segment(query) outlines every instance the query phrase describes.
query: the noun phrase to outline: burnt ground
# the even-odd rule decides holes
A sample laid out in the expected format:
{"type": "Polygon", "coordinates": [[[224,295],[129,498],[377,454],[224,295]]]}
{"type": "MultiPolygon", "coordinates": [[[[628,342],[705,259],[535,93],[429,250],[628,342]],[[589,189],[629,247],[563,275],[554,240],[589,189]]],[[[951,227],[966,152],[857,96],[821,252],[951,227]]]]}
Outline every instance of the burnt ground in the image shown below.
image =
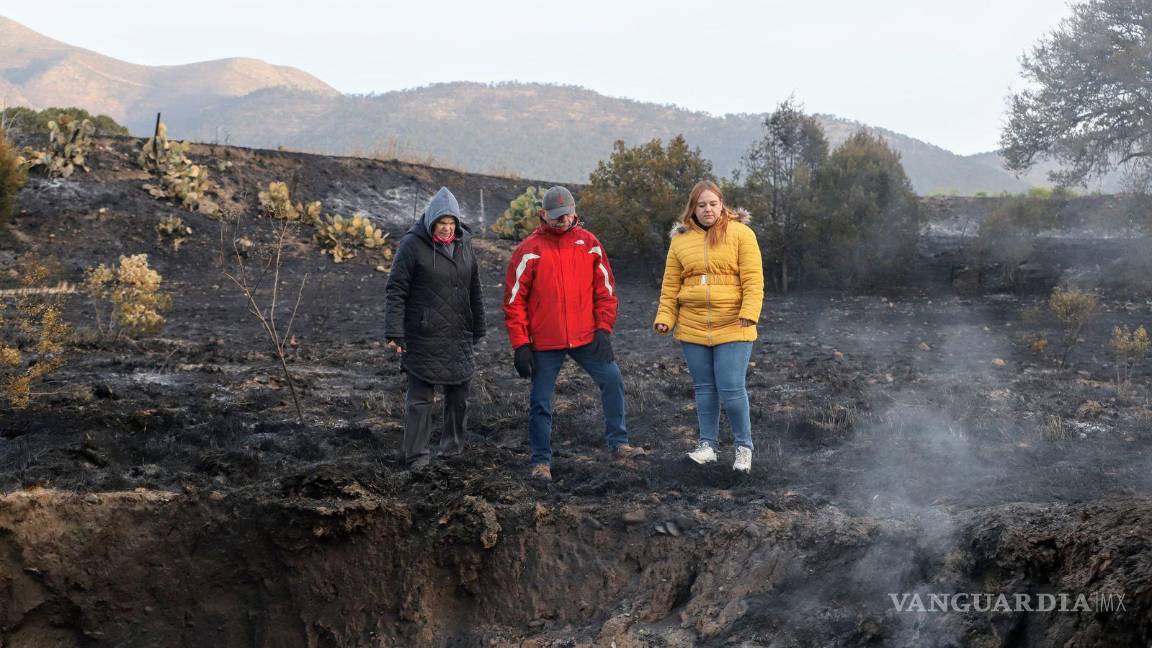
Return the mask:
{"type": "Polygon", "coordinates": [[[220,201],[241,223],[182,212],[138,189],[146,176],[132,165],[134,139],[108,139],[93,157],[93,171],[70,180],[33,180],[20,196],[22,211],[0,235],[8,286],[18,280],[15,258],[27,248],[60,258],[65,278],[76,283],[85,267],[146,251],[174,300],[162,333],[138,340],[102,338],[92,331],[92,307],[81,294],[68,301],[68,318],[78,329],[65,366],[40,386],[32,408],[0,417],[0,645],[615,646],[948,646],[1149,645],[1152,640],[1152,489],[1150,363],[1141,364],[1128,390],[1117,389],[1107,343],[1114,325],[1152,324],[1152,302],[1138,292],[1109,294],[1062,369],[1059,329],[1042,314],[1043,295],[961,295],[944,286],[869,295],[811,293],[767,298],[749,377],[756,453],[752,475],[736,476],[727,444],[718,464],[701,468],[683,460],[696,434],[691,384],[675,343],[648,333],[657,293],[640,268],[617,264],[621,305],[614,346],[625,377],[632,440],[652,451],[651,459],[624,464],[608,461],[594,384],[569,363],[558,383],[553,485],[527,480],[526,382],[516,378],[498,310],[509,243],[479,240],[490,322],[472,392],[470,449],[415,472],[398,463],[404,381],[396,360],[381,343],[385,259],[366,255],[336,266],[301,234],[288,246],[282,279],[289,294],[307,272],[289,360],[307,415],[299,425],[271,348],[223,272],[232,264],[221,243],[241,235],[266,241],[269,223],[254,217],[257,183],[290,179],[301,198],[322,200],[328,210],[366,209],[395,231],[410,217],[411,203],[445,183],[469,202],[483,187],[490,213],[531,183],[383,162],[206,146],[195,149],[202,160],[229,159],[234,168],[217,174],[220,201]],[[1096,607],[1090,612],[897,611],[890,593],[1085,594],[1096,607]],[[155,222],[177,214],[195,231],[177,252],[154,233],[155,222]],[[1029,348],[1038,334],[1053,342],[1043,354],[1029,348]],[[1123,609],[1095,609],[1121,595],[1123,609]]]}

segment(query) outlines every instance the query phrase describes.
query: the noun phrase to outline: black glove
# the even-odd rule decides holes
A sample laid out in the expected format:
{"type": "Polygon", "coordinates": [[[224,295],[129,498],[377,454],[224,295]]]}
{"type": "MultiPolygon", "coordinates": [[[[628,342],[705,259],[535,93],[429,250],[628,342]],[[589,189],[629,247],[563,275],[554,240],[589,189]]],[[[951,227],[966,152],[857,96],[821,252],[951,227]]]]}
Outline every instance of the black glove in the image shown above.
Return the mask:
{"type": "Polygon", "coordinates": [[[514,364],[518,375],[522,378],[530,378],[534,370],[534,354],[530,344],[526,344],[518,347],[514,351],[514,364]]]}
{"type": "Polygon", "coordinates": [[[596,329],[594,340],[588,346],[589,350],[593,359],[598,362],[603,364],[607,364],[614,361],[614,353],[611,342],[610,333],[602,329],[596,329]]]}

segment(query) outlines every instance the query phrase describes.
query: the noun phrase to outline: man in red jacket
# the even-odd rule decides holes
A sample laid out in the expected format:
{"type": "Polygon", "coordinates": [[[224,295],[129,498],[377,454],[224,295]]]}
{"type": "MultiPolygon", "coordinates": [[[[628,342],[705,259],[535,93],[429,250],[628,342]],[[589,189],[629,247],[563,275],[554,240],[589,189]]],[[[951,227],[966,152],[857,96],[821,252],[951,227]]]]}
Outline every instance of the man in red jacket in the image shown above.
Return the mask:
{"type": "Polygon", "coordinates": [[[541,225],[517,247],[507,269],[503,309],[518,374],[532,380],[529,419],[529,436],[532,453],[532,477],[551,481],[551,449],[552,401],[556,378],[568,355],[592,377],[600,389],[606,426],[606,439],[615,459],[629,459],[647,454],[643,449],[629,444],[624,417],[624,393],[621,372],[614,359],[610,337],[617,313],[614,276],[602,246],[593,234],[579,225],[572,193],[559,185],[546,191],[540,216],[541,225]]]}

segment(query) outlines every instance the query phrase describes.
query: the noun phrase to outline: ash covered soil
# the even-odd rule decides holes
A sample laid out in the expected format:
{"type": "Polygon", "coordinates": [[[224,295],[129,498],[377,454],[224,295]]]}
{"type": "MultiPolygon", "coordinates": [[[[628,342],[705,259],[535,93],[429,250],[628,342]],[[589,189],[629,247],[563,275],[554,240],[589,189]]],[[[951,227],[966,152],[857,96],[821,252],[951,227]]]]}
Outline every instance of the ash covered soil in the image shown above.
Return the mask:
{"type": "Polygon", "coordinates": [[[80,330],[64,367],[49,377],[30,409],[0,414],[0,645],[105,646],[204,645],[317,646],[949,646],[1152,645],[1152,409],[1147,362],[1120,391],[1107,345],[1113,326],[1152,324],[1152,302],[1137,293],[1108,295],[1062,369],[1059,329],[1041,314],[1045,295],[962,295],[945,286],[872,295],[817,293],[767,297],[748,378],[756,453],[751,476],[732,473],[730,444],[712,467],[686,463],[696,429],[691,383],[675,342],[649,333],[657,295],[645,268],[616,262],[621,304],[614,343],[625,380],[630,434],[652,457],[631,463],[613,463],[604,449],[598,395],[590,379],[569,362],[557,383],[552,485],[529,481],[526,433],[527,382],[516,378],[499,310],[508,242],[478,240],[490,324],[472,387],[469,448],[422,470],[407,471],[398,460],[405,379],[381,337],[386,259],[365,254],[337,266],[301,233],[286,247],[282,289],[291,295],[307,273],[288,360],[307,415],[300,425],[271,347],[223,270],[232,270],[232,239],[268,240],[268,222],[256,217],[256,193],[271,180],[291,181],[299,199],[322,201],[327,211],[365,210],[398,233],[441,183],[453,189],[469,214],[479,214],[479,190],[493,215],[532,181],[461,174],[399,163],[205,146],[192,151],[201,162],[232,161],[233,168],[213,174],[219,201],[238,223],[184,212],[140,190],[148,175],[134,166],[136,139],[102,139],[90,173],[63,180],[33,179],[20,195],[21,211],[1,234],[0,267],[8,287],[17,284],[17,256],[29,248],[61,259],[65,279],[78,283],[86,267],[146,252],[174,299],[162,333],[138,340],[106,340],[92,333],[92,307],[81,294],[68,301],[68,318],[80,330]],[[1084,594],[1093,611],[897,611],[890,593],[1084,594]],[[177,251],[153,227],[168,215],[179,215],[194,231],[177,251]],[[1054,342],[1043,355],[1029,348],[1042,333],[1054,342]]]}

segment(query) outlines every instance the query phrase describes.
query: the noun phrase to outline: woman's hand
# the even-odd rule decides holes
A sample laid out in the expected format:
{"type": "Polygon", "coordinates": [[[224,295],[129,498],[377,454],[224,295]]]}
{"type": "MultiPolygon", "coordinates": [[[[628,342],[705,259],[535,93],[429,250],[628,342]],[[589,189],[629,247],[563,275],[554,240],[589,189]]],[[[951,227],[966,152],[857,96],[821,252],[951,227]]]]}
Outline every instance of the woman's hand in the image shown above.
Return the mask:
{"type": "Polygon", "coordinates": [[[742,318],[741,317],[740,322],[741,326],[744,327],[754,326],[755,322],[751,320],[742,318]]]}
{"type": "Polygon", "coordinates": [[[396,338],[388,340],[387,347],[393,351],[398,354],[402,354],[404,352],[403,343],[404,345],[404,340],[400,338],[396,338]]]}
{"type": "Polygon", "coordinates": [[[660,334],[667,334],[670,330],[667,324],[660,323],[654,325],[655,330],[660,334]]]}

